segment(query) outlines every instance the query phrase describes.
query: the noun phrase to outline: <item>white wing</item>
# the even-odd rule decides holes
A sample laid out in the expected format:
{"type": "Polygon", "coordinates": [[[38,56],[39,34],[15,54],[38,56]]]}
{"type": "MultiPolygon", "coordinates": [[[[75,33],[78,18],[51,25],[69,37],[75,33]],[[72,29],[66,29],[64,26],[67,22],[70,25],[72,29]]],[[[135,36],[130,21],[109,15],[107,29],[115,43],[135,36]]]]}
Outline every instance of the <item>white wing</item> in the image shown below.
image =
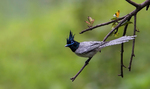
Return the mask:
{"type": "Polygon", "coordinates": [[[91,55],[91,56],[95,54],[99,49],[99,46],[105,43],[101,41],[89,41],[87,42],[81,42],[79,46],[79,47],[75,52],[77,55],[87,57],[91,55]]]}

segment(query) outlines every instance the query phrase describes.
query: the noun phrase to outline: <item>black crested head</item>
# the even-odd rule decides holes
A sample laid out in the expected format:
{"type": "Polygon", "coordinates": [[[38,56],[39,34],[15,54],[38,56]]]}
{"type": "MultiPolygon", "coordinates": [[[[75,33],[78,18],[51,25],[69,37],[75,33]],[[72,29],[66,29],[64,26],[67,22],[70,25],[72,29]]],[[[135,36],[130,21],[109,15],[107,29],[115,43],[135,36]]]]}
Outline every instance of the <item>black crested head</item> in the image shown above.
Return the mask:
{"type": "Polygon", "coordinates": [[[65,47],[69,47],[73,52],[75,52],[77,48],[78,48],[80,43],[74,40],[74,38],[75,34],[74,36],[70,30],[69,38],[67,38],[67,45],[66,43],[65,47]]]}
{"type": "Polygon", "coordinates": [[[72,40],[73,41],[74,41],[74,37],[71,31],[70,30],[69,40],[67,37],[67,44],[70,44],[72,40]]]}

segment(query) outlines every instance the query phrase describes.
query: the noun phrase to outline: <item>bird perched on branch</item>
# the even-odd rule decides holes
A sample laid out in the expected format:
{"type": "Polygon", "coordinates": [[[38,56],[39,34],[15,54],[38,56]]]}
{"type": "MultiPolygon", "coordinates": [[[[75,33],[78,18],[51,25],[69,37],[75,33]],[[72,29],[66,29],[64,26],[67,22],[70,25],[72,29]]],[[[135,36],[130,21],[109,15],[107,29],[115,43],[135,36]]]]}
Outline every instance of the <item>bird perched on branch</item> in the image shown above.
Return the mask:
{"type": "Polygon", "coordinates": [[[77,74],[72,78],[71,79],[73,82],[75,79],[80,73],[89,62],[94,55],[103,48],[107,46],[115,45],[127,42],[130,40],[133,40],[136,36],[137,35],[131,36],[124,36],[117,39],[105,42],[103,41],[92,41],[78,42],[74,40],[74,36],[70,30],[70,34],[68,39],[67,37],[67,45],[66,43],[65,47],[69,47],[76,55],[83,57],[88,57],[88,59],[85,63],[85,64],[77,74]]]}
{"type": "Polygon", "coordinates": [[[90,41],[80,42],[80,43],[74,40],[74,37],[71,31],[70,32],[69,39],[67,39],[67,45],[66,43],[65,47],[69,47],[76,55],[83,57],[92,57],[99,51],[103,48],[107,46],[115,45],[127,42],[130,40],[133,40],[136,36],[137,35],[133,36],[124,36],[117,39],[105,42],[101,41],[90,41]]]}

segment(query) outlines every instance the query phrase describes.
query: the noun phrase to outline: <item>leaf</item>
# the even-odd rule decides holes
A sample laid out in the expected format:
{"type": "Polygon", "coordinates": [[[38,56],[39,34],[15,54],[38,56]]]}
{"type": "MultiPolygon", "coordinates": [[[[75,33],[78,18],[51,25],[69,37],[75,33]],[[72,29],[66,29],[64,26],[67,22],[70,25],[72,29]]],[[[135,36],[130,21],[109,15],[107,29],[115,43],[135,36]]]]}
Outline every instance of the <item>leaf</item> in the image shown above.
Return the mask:
{"type": "Polygon", "coordinates": [[[116,37],[120,36],[119,35],[118,31],[116,34],[113,35],[116,37]]]}
{"type": "Polygon", "coordinates": [[[88,20],[91,24],[94,23],[94,19],[91,19],[93,18],[88,16],[88,20]]]}
{"type": "Polygon", "coordinates": [[[87,21],[84,21],[88,24],[91,24],[87,21]]]}
{"type": "Polygon", "coordinates": [[[132,24],[134,22],[128,21],[124,22],[121,26],[124,26],[128,24],[132,24]]]}
{"type": "Polygon", "coordinates": [[[89,28],[92,27],[95,20],[88,16],[87,20],[88,18],[88,21],[84,21],[88,24],[90,24],[88,26],[89,28]]]}
{"type": "Polygon", "coordinates": [[[111,29],[113,29],[119,24],[116,22],[114,22],[112,25],[111,29]]]}

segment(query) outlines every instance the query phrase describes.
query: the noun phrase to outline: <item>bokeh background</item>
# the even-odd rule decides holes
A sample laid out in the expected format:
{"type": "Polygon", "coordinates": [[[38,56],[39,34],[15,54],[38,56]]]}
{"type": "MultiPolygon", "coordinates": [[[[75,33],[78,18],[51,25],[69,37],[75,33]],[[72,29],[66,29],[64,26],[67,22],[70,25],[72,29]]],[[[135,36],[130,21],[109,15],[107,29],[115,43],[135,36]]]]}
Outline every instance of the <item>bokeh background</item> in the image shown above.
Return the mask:
{"type": "MultiPolygon", "coordinates": [[[[136,9],[124,0],[58,0],[2,0],[0,4],[0,89],[150,89],[150,68],[150,54],[149,56],[150,48],[149,34],[150,32],[150,11],[146,11],[146,9],[141,10],[137,15],[137,28],[141,31],[137,35],[135,47],[135,55],[132,66],[132,70],[130,73],[127,68],[124,68],[124,78],[119,77],[118,75],[120,72],[120,45],[103,48],[101,53],[97,53],[93,58],[91,62],[77,78],[74,82],[71,82],[70,78],[74,76],[79,70],[83,65],[87,58],[78,57],[68,48],[64,47],[70,30],[75,34],[75,40],[80,42],[84,41],[97,40],[102,40],[111,29],[111,25],[104,26],[85,33],[80,35],[79,32],[87,28],[87,23],[83,22],[90,16],[95,20],[94,25],[110,21],[116,11],[120,10],[120,17],[125,15],[136,9]]],[[[131,53],[132,41],[125,44],[124,57],[124,65],[128,67],[129,62],[131,53]]],[[[130,24],[128,30],[127,35],[133,35],[133,24],[130,24]]],[[[122,34],[123,26],[119,30],[119,36],[123,35],[122,34]]],[[[140,3],[144,2],[146,0],[135,0],[135,2],[140,3]]],[[[116,38],[112,35],[108,40],[116,38]]],[[[131,20],[133,23],[133,18],[131,20]]]]}

